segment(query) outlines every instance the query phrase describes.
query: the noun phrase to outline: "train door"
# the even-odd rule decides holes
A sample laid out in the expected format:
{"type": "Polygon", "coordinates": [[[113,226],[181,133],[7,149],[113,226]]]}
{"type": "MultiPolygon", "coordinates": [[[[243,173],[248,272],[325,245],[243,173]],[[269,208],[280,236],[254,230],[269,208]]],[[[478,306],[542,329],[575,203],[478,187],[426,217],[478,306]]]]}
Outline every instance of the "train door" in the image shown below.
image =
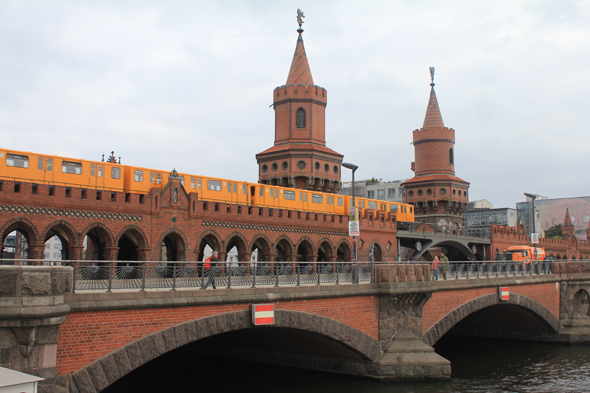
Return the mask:
{"type": "Polygon", "coordinates": [[[307,211],[309,211],[308,192],[303,191],[299,193],[300,195],[300,201],[302,210],[307,211]]]}

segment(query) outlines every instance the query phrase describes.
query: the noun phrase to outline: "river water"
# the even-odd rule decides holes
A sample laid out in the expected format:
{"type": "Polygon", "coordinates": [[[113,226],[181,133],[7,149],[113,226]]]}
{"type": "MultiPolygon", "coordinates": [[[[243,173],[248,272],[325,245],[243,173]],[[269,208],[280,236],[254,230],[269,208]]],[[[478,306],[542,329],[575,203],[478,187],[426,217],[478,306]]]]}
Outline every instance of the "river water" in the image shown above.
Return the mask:
{"type": "Polygon", "coordinates": [[[450,381],[405,383],[385,383],[349,378],[344,376],[220,359],[198,359],[186,353],[176,352],[160,357],[128,375],[106,390],[107,393],[138,392],[204,392],[211,391],[249,393],[321,393],[430,393],[461,392],[517,393],[530,392],[548,393],[563,392],[590,392],[590,346],[579,346],[469,338],[443,337],[435,346],[436,352],[452,362],[452,377],[450,381]]]}

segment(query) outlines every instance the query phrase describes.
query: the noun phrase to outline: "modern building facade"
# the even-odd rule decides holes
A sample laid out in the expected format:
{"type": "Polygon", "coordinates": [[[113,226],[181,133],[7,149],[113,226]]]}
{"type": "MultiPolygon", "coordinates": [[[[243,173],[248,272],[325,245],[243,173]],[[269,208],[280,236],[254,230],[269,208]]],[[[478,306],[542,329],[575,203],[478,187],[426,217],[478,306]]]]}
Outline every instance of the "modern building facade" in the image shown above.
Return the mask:
{"type": "Polygon", "coordinates": [[[490,237],[490,225],[494,224],[499,225],[506,225],[511,227],[515,227],[517,223],[517,210],[509,208],[498,208],[494,209],[486,208],[481,208],[477,209],[471,209],[463,213],[464,226],[463,230],[468,236],[486,237],[490,237]]]}
{"type": "MultiPolygon", "coordinates": [[[[375,199],[393,202],[402,202],[402,194],[401,185],[405,180],[385,181],[380,179],[376,179],[372,179],[355,181],[355,196],[359,197],[375,199]]],[[[344,195],[352,195],[352,182],[343,182],[342,187],[338,193],[344,195]]]]}

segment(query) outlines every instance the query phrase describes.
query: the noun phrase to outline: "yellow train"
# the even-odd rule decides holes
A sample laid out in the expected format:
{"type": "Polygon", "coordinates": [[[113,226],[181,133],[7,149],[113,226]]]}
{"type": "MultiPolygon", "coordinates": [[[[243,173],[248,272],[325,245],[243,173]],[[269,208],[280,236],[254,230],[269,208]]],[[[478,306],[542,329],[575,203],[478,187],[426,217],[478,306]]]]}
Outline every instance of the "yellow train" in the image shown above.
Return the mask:
{"type": "MultiPolygon", "coordinates": [[[[106,162],[92,161],[19,151],[0,149],[0,179],[86,188],[91,188],[130,193],[147,194],[153,188],[163,188],[167,182],[170,172],[106,162]]],[[[239,181],[195,175],[184,173],[178,174],[187,193],[195,192],[201,200],[301,211],[341,215],[347,215],[352,204],[352,196],[333,194],[239,181]]],[[[395,215],[397,221],[414,222],[414,213],[412,205],[364,198],[355,198],[362,218],[369,211],[381,211],[387,214],[395,215]]]]}

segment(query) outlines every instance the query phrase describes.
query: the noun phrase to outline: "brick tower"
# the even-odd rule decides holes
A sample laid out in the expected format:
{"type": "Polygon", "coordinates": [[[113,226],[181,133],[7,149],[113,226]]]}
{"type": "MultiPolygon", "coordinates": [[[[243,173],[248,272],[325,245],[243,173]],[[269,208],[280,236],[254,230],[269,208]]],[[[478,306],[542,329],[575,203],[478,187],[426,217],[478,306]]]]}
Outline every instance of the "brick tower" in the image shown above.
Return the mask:
{"type": "Polygon", "coordinates": [[[447,228],[453,223],[463,225],[463,219],[462,214],[468,209],[468,193],[469,183],[455,176],[454,159],[455,130],[444,126],[434,88],[434,67],[431,67],[431,91],[423,127],[413,131],[413,142],[415,153],[415,161],[411,165],[411,169],[415,172],[415,176],[402,184],[403,190],[403,202],[414,204],[416,221],[437,224],[442,228],[447,228]]]}
{"type": "Polygon", "coordinates": [[[562,225],[562,233],[563,237],[571,237],[575,236],[575,227],[571,221],[571,217],[569,212],[569,208],[566,208],[566,212],[563,224],[562,225]]]}
{"type": "Polygon", "coordinates": [[[256,155],[259,168],[259,183],[302,189],[335,193],[341,188],[341,169],[342,155],[326,147],[325,136],[325,110],[327,103],[327,90],[314,84],[304,46],[301,13],[298,17],[299,26],[296,47],[286,85],[275,88],[273,92],[273,105],[275,112],[275,137],[274,146],[256,155]]]}

